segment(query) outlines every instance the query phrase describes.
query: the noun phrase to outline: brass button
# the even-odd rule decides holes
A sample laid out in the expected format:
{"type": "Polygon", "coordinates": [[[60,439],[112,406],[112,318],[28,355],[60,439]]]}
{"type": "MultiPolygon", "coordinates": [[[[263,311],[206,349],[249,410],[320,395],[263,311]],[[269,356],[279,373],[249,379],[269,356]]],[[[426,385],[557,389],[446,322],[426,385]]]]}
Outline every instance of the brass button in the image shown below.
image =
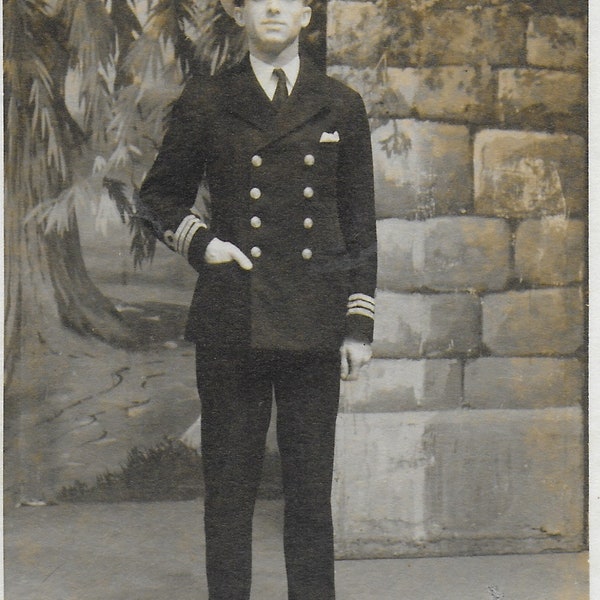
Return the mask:
{"type": "Polygon", "coordinates": [[[310,248],[304,248],[306,249],[302,250],[302,256],[305,260],[309,260],[312,258],[313,254],[310,248]]]}
{"type": "Polygon", "coordinates": [[[263,162],[262,157],[258,155],[254,155],[251,159],[251,164],[255,167],[259,167],[261,166],[263,162]]]}
{"type": "Polygon", "coordinates": [[[261,227],[262,222],[260,218],[258,216],[254,216],[250,219],[250,223],[252,227],[256,229],[261,227]]]}
{"type": "Polygon", "coordinates": [[[256,187],[255,187],[250,190],[250,197],[255,200],[259,199],[261,197],[262,193],[260,189],[256,187]]]}
{"type": "Polygon", "coordinates": [[[305,229],[307,229],[307,230],[312,228],[314,224],[313,220],[310,218],[305,218],[303,224],[305,229]]]}
{"type": "Polygon", "coordinates": [[[259,258],[262,254],[262,252],[260,248],[256,246],[252,247],[250,252],[252,257],[255,258],[259,258]]]}
{"type": "Polygon", "coordinates": [[[308,199],[312,198],[314,195],[314,191],[312,187],[306,187],[305,189],[304,187],[303,193],[304,197],[308,199]]]}
{"type": "Polygon", "coordinates": [[[315,163],[315,159],[314,155],[310,154],[306,154],[304,158],[304,164],[307,166],[313,166],[315,163]]]}

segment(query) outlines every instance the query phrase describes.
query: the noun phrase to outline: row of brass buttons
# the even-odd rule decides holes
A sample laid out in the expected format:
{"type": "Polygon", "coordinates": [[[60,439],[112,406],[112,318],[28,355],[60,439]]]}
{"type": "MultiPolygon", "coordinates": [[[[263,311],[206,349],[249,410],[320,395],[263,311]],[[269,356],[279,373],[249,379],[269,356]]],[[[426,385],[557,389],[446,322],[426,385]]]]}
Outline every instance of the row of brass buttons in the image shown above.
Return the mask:
{"type": "MultiPolygon", "coordinates": [[[[253,258],[259,258],[262,256],[262,252],[261,247],[255,246],[251,248],[250,253],[253,258]]],[[[312,259],[313,253],[310,248],[304,248],[301,253],[303,259],[308,260],[312,259]]]]}
{"type": "MultiPolygon", "coordinates": [[[[262,222],[261,218],[257,216],[253,216],[250,220],[250,223],[253,228],[257,229],[262,226],[262,222]]],[[[314,222],[309,216],[303,220],[303,225],[305,229],[310,230],[314,226],[314,222]]]]}
{"type": "MultiPolygon", "coordinates": [[[[257,187],[253,187],[250,191],[250,197],[254,200],[260,199],[262,195],[262,191],[257,187]]],[[[314,191],[312,187],[308,186],[303,189],[303,194],[306,199],[311,199],[314,195],[314,191]]]]}
{"type": "MultiPolygon", "coordinates": [[[[254,155],[251,159],[251,164],[255,167],[260,167],[263,163],[263,158],[259,155],[254,155]]],[[[315,159],[314,155],[310,154],[306,154],[304,157],[304,164],[307,166],[313,166],[315,163],[315,159]]]]}

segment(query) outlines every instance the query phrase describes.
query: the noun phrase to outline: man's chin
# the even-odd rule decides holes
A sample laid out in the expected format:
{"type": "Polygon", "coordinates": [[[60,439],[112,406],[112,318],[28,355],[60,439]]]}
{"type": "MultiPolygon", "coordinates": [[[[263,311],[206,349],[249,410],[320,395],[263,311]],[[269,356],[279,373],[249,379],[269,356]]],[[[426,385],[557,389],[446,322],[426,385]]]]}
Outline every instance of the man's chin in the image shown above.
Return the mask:
{"type": "Polygon", "coordinates": [[[261,39],[261,45],[267,48],[273,48],[275,47],[284,48],[290,45],[291,41],[287,36],[279,32],[272,32],[264,35],[261,39]]]}
{"type": "Polygon", "coordinates": [[[276,56],[280,54],[285,50],[291,45],[293,44],[294,40],[290,40],[286,37],[273,36],[273,37],[264,38],[261,40],[260,49],[264,52],[272,56],[276,56]]]}

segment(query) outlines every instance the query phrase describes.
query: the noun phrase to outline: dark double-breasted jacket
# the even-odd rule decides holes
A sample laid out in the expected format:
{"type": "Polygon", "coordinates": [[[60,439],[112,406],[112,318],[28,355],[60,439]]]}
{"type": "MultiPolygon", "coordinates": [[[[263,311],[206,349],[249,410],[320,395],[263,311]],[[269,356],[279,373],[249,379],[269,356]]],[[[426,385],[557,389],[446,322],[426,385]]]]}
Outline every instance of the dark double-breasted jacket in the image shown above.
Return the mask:
{"type": "Polygon", "coordinates": [[[199,273],[188,319],[185,337],[209,349],[273,349],[309,351],[336,349],[345,335],[367,342],[372,338],[376,263],[376,242],[370,131],[361,96],[319,71],[303,56],[297,82],[282,109],[277,113],[257,81],[247,57],[239,65],[208,80],[191,79],[173,109],[160,152],[141,189],[141,214],[150,222],[156,234],[173,249],[182,253],[199,273]],[[205,248],[213,237],[236,244],[254,263],[251,271],[243,271],[236,262],[213,265],[204,263],[205,248]],[[200,182],[205,178],[210,192],[210,218],[199,217],[192,209],[200,182]]]}

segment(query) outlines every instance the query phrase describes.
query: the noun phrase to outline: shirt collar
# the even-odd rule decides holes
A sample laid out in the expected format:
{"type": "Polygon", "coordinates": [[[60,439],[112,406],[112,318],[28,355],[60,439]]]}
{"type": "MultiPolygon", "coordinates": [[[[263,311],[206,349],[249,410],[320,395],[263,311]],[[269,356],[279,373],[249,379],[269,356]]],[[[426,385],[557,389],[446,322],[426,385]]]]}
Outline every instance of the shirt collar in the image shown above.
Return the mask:
{"type": "MultiPolygon", "coordinates": [[[[273,73],[274,66],[265,62],[250,54],[250,62],[255,76],[262,88],[270,99],[273,98],[277,84],[277,80],[273,73]]],[[[285,72],[288,91],[290,95],[298,77],[300,68],[300,59],[298,55],[280,68],[285,72]]]]}

